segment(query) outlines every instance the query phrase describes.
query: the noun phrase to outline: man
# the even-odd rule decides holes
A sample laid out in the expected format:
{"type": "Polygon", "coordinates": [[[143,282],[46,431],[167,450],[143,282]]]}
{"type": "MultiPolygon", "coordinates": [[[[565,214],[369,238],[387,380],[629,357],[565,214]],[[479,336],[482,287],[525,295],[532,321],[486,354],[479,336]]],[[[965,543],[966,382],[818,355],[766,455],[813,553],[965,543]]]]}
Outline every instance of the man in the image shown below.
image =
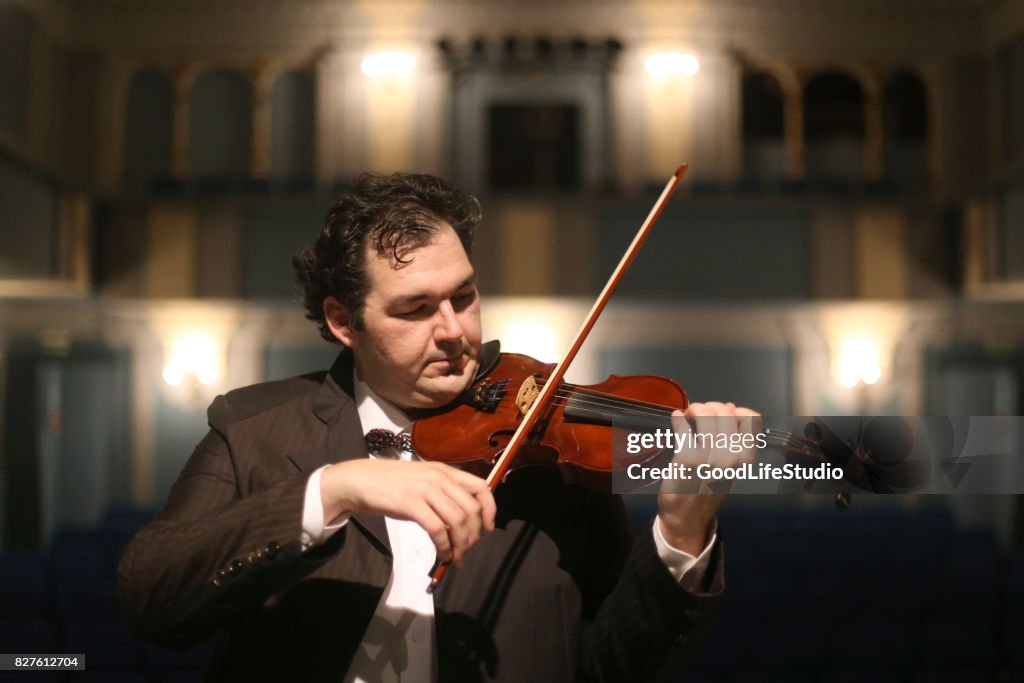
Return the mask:
{"type": "MultiPolygon", "coordinates": [[[[317,243],[294,259],[309,317],[317,321],[323,336],[346,347],[328,372],[236,390],[218,398],[209,409],[210,431],[194,451],[159,515],[133,539],[118,568],[122,612],[141,633],[163,644],[185,646],[218,634],[208,681],[648,680],[700,632],[723,586],[721,552],[713,522],[722,495],[661,495],[657,522],[631,546],[622,502],[610,495],[562,484],[555,468],[518,472],[492,494],[482,479],[446,465],[421,461],[405,449],[403,437],[417,411],[449,405],[494,361],[495,345],[482,343],[479,296],[468,255],[480,213],[477,201],[431,175],[362,176],[332,207],[317,243]],[[455,563],[433,596],[426,591],[435,557],[455,563]],[[369,453],[365,433],[377,452],[369,453]]],[[[716,416],[739,431],[754,413],[728,404],[691,405],[687,416],[716,416]]],[[[741,457],[727,452],[701,454],[727,466],[741,457]]]]}

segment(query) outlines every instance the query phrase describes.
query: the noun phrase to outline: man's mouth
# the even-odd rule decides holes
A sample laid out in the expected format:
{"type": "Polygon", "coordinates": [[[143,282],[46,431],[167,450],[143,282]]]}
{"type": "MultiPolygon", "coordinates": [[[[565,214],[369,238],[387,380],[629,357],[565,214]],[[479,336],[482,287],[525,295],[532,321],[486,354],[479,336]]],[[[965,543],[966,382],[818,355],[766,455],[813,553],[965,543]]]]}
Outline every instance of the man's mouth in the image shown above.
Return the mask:
{"type": "Polygon", "coordinates": [[[452,356],[432,361],[432,363],[440,363],[447,364],[452,366],[457,365],[461,363],[463,358],[463,354],[461,352],[452,356]]]}
{"type": "Polygon", "coordinates": [[[464,349],[458,353],[450,356],[430,362],[435,367],[435,371],[441,376],[461,376],[466,372],[470,359],[468,351],[464,349]]]}

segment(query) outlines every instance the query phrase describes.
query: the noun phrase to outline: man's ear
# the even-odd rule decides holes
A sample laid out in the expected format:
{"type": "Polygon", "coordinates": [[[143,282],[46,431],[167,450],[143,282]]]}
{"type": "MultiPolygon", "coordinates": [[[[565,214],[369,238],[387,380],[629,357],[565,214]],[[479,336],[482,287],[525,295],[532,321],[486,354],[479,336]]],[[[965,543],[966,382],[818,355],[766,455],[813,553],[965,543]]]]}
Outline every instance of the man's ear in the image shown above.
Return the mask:
{"type": "Polygon", "coordinates": [[[324,299],[323,308],[326,323],[334,337],[351,349],[354,336],[354,331],[352,327],[352,320],[348,310],[337,298],[331,296],[324,299]]]}

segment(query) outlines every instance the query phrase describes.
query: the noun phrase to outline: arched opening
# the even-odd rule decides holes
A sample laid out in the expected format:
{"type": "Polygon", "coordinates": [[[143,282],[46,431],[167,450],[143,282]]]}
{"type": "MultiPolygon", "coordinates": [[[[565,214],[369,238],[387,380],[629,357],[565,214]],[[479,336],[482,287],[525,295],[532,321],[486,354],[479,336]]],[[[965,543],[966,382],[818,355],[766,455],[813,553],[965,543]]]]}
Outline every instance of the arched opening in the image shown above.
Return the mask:
{"type": "Polygon", "coordinates": [[[124,187],[128,190],[143,190],[151,188],[162,179],[169,178],[171,173],[172,123],[173,92],[171,84],[164,74],[152,69],[147,69],[136,74],[129,82],[126,103],[124,158],[124,187]]]}
{"type": "Polygon", "coordinates": [[[315,117],[314,81],[312,72],[293,70],[281,74],[275,81],[271,90],[271,110],[270,177],[275,183],[293,186],[311,186],[314,172],[315,117]]]}
{"type": "Polygon", "coordinates": [[[744,75],[742,83],[742,134],[744,154],[744,174],[747,179],[762,181],[782,181],[784,174],[784,118],[785,96],[780,82],[776,77],[766,72],[749,72],[744,75]]]}
{"type": "Polygon", "coordinates": [[[884,83],[882,94],[883,120],[883,132],[885,143],[885,165],[887,177],[902,186],[920,186],[927,183],[928,106],[926,89],[920,78],[908,72],[902,71],[894,74],[884,83]]]}
{"type": "Polygon", "coordinates": [[[858,182],[864,179],[864,142],[865,120],[863,89],[856,79],[846,74],[838,72],[826,72],[814,77],[807,82],[804,89],[804,122],[806,175],[809,180],[845,182],[858,182]]]}
{"type": "Polygon", "coordinates": [[[253,101],[251,83],[239,73],[229,70],[218,70],[205,73],[193,85],[190,102],[189,160],[191,177],[204,184],[217,185],[238,184],[250,176],[253,101]]]}

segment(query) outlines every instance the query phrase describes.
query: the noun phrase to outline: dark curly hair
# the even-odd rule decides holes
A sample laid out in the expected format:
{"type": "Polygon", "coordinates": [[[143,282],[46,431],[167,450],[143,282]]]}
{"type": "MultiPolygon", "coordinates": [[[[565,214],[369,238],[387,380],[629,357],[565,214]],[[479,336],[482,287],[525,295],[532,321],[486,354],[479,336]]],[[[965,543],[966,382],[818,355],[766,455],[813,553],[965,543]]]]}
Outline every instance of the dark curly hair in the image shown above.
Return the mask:
{"type": "Polygon", "coordinates": [[[428,243],[442,220],[453,226],[468,256],[471,252],[475,228],[481,220],[481,208],[476,198],[459,190],[446,181],[432,175],[397,173],[390,175],[363,174],[334,203],[328,212],[318,239],[292,258],[297,290],[302,298],[308,318],[317,322],[322,338],[338,343],[326,323],[322,305],[327,297],[335,296],[349,311],[354,329],[362,329],[365,298],[369,288],[365,267],[366,244],[371,244],[379,255],[389,254],[396,263],[407,263],[403,256],[408,250],[428,243]]]}

